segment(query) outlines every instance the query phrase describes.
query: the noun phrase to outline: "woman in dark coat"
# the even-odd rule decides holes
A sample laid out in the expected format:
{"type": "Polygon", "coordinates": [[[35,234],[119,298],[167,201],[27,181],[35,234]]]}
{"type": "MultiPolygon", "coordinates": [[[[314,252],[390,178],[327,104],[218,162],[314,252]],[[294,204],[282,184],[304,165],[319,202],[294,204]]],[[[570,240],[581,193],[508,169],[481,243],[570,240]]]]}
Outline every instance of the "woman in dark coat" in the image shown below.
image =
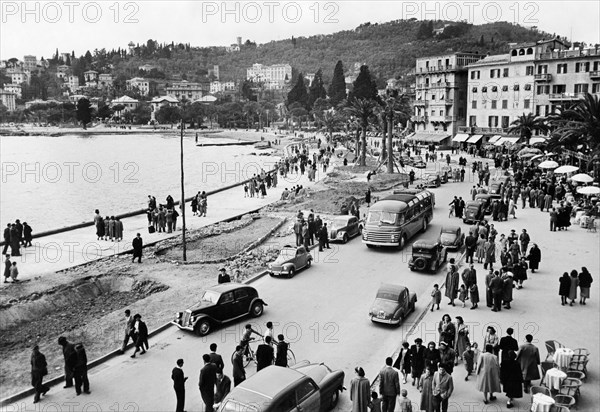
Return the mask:
{"type": "Polygon", "coordinates": [[[591,275],[586,267],[582,267],[582,272],[580,272],[578,277],[579,281],[580,295],[580,304],[586,305],[586,299],[589,298],[590,293],[589,293],[591,285],[593,279],[591,275]]]}
{"type": "Polygon", "coordinates": [[[447,343],[450,348],[453,348],[454,346],[456,335],[456,329],[454,324],[452,323],[451,318],[448,314],[444,314],[442,318],[438,325],[439,340],[447,343]]]}
{"type": "Polygon", "coordinates": [[[541,260],[541,251],[535,242],[530,249],[527,259],[529,262],[529,267],[533,273],[539,268],[539,264],[541,260]]]}
{"type": "Polygon", "coordinates": [[[439,351],[436,347],[436,343],[432,341],[428,343],[428,347],[425,350],[424,355],[425,363],[425,367],[434,370],[438,367],[438,363],[440,362],[441,358],[439,351]]]}
{"type": "Polygon", "coordinates": [[[96,222],[96,232],[98,239],[99,240],[103,239],[105,235],[105,225],[104,221],[100,215],[95,218],[96,222]]]}
{"type": "Polygon", "coordinates": [[[512,400],[515,398],[522,398],[523,394],[522,389],[523,388],[522,381],[522,372],[519,364],[516,360],[516,353],[511,350],[508,353],[508,357],[503,360],[501,364],[500,377],[503,389],[508,399],[507,404],[507,408],[512,408],[513,406],[512,400]]]}
{"type": "Polygon", "coordinates": [[[566,272],[565,271],[561,278],[559,278],[559,284],[560,282],[559,290],[559,294],[561,297],[561,305],[563,305],[564,306],[567,302],[567,297],[568,299],[571,284],[571,280],[568,273],[566,272]]]}

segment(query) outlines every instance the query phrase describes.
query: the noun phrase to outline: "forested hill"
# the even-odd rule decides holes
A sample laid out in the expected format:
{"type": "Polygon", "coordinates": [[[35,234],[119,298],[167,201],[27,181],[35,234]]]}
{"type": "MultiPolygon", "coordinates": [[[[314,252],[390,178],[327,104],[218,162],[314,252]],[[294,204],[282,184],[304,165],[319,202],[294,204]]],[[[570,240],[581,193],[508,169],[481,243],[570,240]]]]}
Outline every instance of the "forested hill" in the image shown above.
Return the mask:
{"type": "Polygon", "coordinates": [[[365,23],[353,30],[343,31],[332,34],[293,38],[256,45],[251,39],[245,40],[240,52],[227,53],[223,48],[197,48],[193,47],[175,48],[169,59],[147,57],[138,52],[138,57],[126,59],[125,66],[135,67],[141,62],[158,64],[168,77],[176,73],[183,74],[191,81],[202,75],[215,64],[220,65],[221,80],[240,80],[245,78],[245,69],[255,63],[269,64],[288,63],[293,67],[295,72],[312,73],[322,67],[325,82],[329,83],[336,61],[342,60],[347,71],[355,62],[367,64],[378,81],[399,76],[414,68],[415,58],[450,52],[467,51],[496,54],[508,51],[508,43],[534,41],[550,37],[552,35],[505,22],[499,22],[482,25],[437,21],[418,21],[413,19],[377,24],[365,23]],[[445,27],[441,34],[434,35],[433,30],[445,27]]]}

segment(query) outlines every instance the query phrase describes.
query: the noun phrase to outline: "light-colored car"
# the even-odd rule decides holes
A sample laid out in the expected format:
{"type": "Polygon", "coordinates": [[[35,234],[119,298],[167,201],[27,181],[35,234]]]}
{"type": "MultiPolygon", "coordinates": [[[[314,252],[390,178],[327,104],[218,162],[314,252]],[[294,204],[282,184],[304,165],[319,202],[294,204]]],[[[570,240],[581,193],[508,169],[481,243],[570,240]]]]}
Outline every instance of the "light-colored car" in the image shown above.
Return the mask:
{"type": "Polygon", "coordinates": [[[286,245],[281,250],[276,260],[268,265],[268,271],[271,276],[286,276],[291,278],[301,269],[310,267],[312,263],[312,257],[304,246],[294,247],[286,245]]]}
{"type": "Polygon", "coordinates": [[[441,179],[439,175],[437,173],[435,174],[427,174],[424,179],[425,188],[426,187],[431,188],[435,188],[440,187],[441,183],[441,179]]]}
{"type": "Polygon", "coordinates": [[[340,393],[346,388],[343,386],[344,372],[340,370],[334,371],[322,363],[318,364],[305,361],[288,368],[277,366],[268,366],[233,388],[221,403],[217,412],[302,412],[322,412],[331,410],[337,405],[340,393]]]}

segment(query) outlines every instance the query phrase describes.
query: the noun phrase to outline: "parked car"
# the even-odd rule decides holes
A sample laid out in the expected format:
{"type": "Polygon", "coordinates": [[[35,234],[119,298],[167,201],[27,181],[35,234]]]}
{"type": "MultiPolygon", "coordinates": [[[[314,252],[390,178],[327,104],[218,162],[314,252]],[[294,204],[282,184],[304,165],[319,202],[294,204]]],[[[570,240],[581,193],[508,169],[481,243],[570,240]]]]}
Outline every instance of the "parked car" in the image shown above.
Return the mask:
{"type": "Polygon", "coordinates": [[[403,155],[400,155],[400,160],[405,166],[409,166],[413,164],[413,159],[409,156],[405,154],[401,154],[403,155]]]}
{"type": "Polygon", "coordinates": [[[258,292],[253,287],[235,283],[225,283],[208,288],[202,296],[201,301],[193,307],[182,312],[178,312],[175,319],[171,323],[175,324],[178,328],[193,331],[199,336],[204,336],[208,334],[214,326],[226,323],[243,317],[249,315],[254,317],[258,317],[262,315],[264,308],[267,304],[258,296],[258,292]]]}
{"type": "Polygon", "coordinates": [[[371,321],[376,322],[397,325],[411,313],[415,310],[415,305],[417,298],[415,293],[410,293],[408,288],[404,286],[391,284],[382,284],[378,289],[375,300],[372,305],[369,314],[371,321]]]}
{"type": "Polygon", "coordinates": [[[412,157],[412,165],[413,167],[422,169],[427,167],[427,165],[426,163],[420,155],[418,155],[412,157]]]}
{"type": "Polygon", "coordinates": [[[436,188],[440,186],[441,184],[441,180],[440,176],[436,173],[437,174],[428,174],[426,175],[424,181],[425,187],[430,188],[436,188]]]}
{"type": "Polygon", "coordinates": [[[483,194],[477,194],[475,198],[475,201],[477,201],[483,204],[484,208],[484,214],[488,215],[492,213],[492,206],[493,201],[497,198],[494,195],[490,194],[485,194],[481,193],[483,194]]]}
{"type": "Polygon", "coordinates": [[[333,370],[324,364],[309,363],[305,361],[289,368],[278,366],[270,366],[260,371],[233,388],[220,404],[217,412],[237,412],[241,411],[258,412],[321,411],[329,411],[337,405],[340,393],[346,389],[343,385],[345,373],[341,370],[333,370]]]}
{"type": "Polygon", "coordinates": [[[352,238],[361,234],[363,227],[363,221],[354,216],[346,215],[335,217],[329,226],[330,230],[329,236],[330,242],[339,241],[346,243],[352,238]]]}
{"type": "Polygon", "coordinates": [[[443,184],[448,183],[448,181],[452,178],[452,174],[453,172],[451,167],[446,165],[447,166],[442,166],[441,171],[441,183],[443,184]]]}
{"type": "Polygon", "coordinates": [[[484,209],[484,205],[480,202],[476,201],[468,201],[465,207],[463,221],[465,223],[474,223],[483,220],[485,215],[484,209]]]}
{"type": "Polygon", "coordinates": [[[506,182],[498,181],[495,180],[491,182],[490,181],[488,194],[492,195],[495,199],[500,199],[501,195],[501,188],[505,183],[506,182]]]}
{"type": "Polygon", "coordinates": [[[443,226],[440,232],[440,237],[439,235],[438,241],[442,246],[448,250],[460,250],[464,243],[465,236],[460,227],[458,226],[443,226]]]}
{"type": "Polygon", "coordinates": [[[281,250],[276,260],[268,265],[268,269],[270,276],[285,276],[292,278],[298,270],[310,267],[312,262],[312,257],[304,246],[294,247],[286,245],[281,250]]]}
{"type": "Polygon", "coordinates": [[[411,271],[417,270],[420,271],[429,271],[436,272],[439,268],[447,259],[447,251],[440,241],[429,241],[417,240],[412,247],[412,255],[409,260],[408,265],[411,271]]]}

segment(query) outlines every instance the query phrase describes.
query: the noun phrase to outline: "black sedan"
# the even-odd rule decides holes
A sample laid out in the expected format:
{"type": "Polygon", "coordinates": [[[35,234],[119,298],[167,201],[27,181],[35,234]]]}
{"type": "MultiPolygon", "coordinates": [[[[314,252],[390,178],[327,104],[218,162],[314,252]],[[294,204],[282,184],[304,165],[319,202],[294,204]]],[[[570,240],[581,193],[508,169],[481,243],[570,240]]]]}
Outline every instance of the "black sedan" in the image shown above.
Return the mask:
{"type": "Polygon", "coordinates": [[[249,315],[257,317],[262,315],[264,308],[267,304],[263,300],[259,298],[257,291],[253,287],[236,283],[226,283],[212,287],[204,292],[199,304],[183,312],[178,312],[175,319],[171,323],[175,324],[178,328],[193,331],[199,336],[204,336],[208,334],[214,326],[226,323],[243,317],[249,315]]]}
{"type": "Polygon", "coordinates": [[[358,236],[362,233],[363,225],[363,221],[358,219],[356,216],[346,215],[336,217],[330,224],[329,227],[330,231],[329,236],[331,242],[335,241],[339,241],[346,243],[352,238],[358,236]]]}
{"type": "Polygon", "coordinates": [[[438,242],[442,244],[442,246],[448,250],[460,250],[464,243],[465,236],[460,227],[456,226],[443,226],[440,232],[438,242]]]}

